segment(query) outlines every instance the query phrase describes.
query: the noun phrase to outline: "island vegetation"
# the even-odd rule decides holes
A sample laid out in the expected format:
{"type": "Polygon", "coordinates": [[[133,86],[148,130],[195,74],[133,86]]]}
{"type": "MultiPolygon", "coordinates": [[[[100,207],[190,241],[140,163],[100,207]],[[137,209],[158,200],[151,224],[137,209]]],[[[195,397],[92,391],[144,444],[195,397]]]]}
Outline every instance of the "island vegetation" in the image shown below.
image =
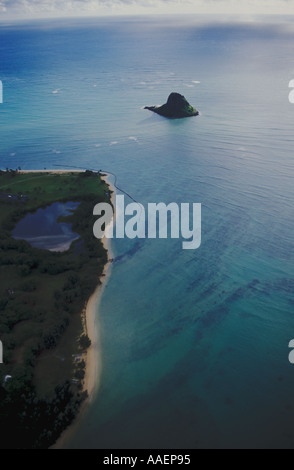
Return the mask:
{"type": "Polygon", "coordinates": [[[172,119],[176,119],[195,116],[199,115],[199,112],[191,105],[189,103],[184,96],[178,93],[174,92],[169,95],[167,102],[161,106],[146,106],[145,109],[152,111],[164,117],[172,119]]]}
{"type": "Polygon", "coordinates": [[[83,352],[91,345],[85,329],[85,304],[100,282],[107,259],[107,252],[100,241],[93,237],[93,206],[100,202],[109,202],[111,192],[108,186],[98,174],[89,171],[77,173],[71,172],[65,174],[35,173],[24,174],[18,171],[0,171],[0,338],[3,345],[3,362],[0,366],[0,448],[47,448],[55,442],[65,428],[72,422],[87,394],[83,386],[85,367],[83,352]],[[63,202],[71,201],[80,203],[75,211],[62,220],[72,224],[72,230],[81,236],[66,252],[53,252],[34,248],[26,241],[13,239],[11,233],[16,224],[27,214],[58,201],[63,202]]]}

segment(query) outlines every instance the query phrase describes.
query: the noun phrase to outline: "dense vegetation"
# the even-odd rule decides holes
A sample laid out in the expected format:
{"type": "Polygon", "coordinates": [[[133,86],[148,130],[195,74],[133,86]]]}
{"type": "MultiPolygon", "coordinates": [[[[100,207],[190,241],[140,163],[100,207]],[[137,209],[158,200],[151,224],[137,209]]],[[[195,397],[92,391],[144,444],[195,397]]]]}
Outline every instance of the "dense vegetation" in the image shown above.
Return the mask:
{"type": "Polygon", "coordinates": [[[92,232],[94,223],[93,208],[98,202],[110,200],[109,187],[93,172],[58,174],[36,173],[24,174],[12,170],[0,173],[0,339],[3,344],[4,364],[0,364],[0,448],[46,448],[53,444],[62,431],[73,419],[87,394],[82,385],[85,364],[83,360],[75,361],[75,356],[81,354],[90,344],[84,328],[83,311],[87,300],[99,283],[107,258],[107,254],[100,241],[95,239],[92,232]],[[66,220],[72,224],[72,230],[80,235],[80,239],[73,243],[68,251],[59,253],[33,248],[25,241],[12,239],[11,233],[16,223],[28,213],[57,201],[61,202],[74,201],[80,202],[78,208],[66,220]]]}
{"type": "Polygon", "coordinates": [[[165,117],[173,119],[190,117],[199,115],[199,112],[192,106],[188,102],[184,96],[174,92],[169,95],[167,102],[161,106],[146,106],[145,108],[158,114],[165,117]]]}

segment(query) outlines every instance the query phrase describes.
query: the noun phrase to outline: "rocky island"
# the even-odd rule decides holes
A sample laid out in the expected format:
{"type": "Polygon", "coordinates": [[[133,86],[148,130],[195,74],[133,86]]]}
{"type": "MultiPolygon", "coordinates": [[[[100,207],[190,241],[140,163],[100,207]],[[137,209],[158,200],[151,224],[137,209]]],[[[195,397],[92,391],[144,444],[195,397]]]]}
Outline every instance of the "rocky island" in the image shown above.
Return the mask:
{"type": "Polygon", "coordinates": [[[161,106],[153,106],[149,107],[147,106],[144,108],[154,112],[162,116],[173,119],[180,118],[190,117],[199,115],[199,112],[192,106],[188,102],[183,95],[174,92],[169,95],[167,102],[161,106]]]}

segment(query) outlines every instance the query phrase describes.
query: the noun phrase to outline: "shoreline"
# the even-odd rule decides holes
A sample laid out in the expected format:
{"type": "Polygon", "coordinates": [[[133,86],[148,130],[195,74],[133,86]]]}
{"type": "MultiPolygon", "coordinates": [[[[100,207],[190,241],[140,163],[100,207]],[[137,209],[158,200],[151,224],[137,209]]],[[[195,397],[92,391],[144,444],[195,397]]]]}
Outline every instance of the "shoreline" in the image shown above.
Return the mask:
{"type": "MultiPolygon", "coordinates": [[[[88,395],[81,405],[72,423],[65,428],[61,433],[54,444],[52,444],[48,449],[66,449],[72,437],[76,431],[89,407],[98,392],[100,384],[102,369],[101,330],[99,323],[99,308],[104,289],[110,276],[113,255],[111,247],[111,240],[104,236],[101,242],[107,253],[107,260],[103,268],[103,272],[100,277],[100,282],[91,295],[85,302],[84,308],[82,309],[80,314],[82,319],[83,326],[83,330],[82,334],[87,334],[91,341],[91,345],[85,352],[81,354],[85,363],[85,375],[81,385],[83,385],[82,392],[88,391],[88,395]]],[[[21,170],[15,170],[19,174],[33,174],[66,175],[82,173],[86,173],[87,169],[65,169],[21,170]]],[[[114,198],[115,194],[115,188],[109,180],[110,174],[103,172],[93,172],[100,180],[105,182],[111,194],[111,202],[115,210],[114,198]]]]}
{"type": "MultiPolygon", "coordinates": [[[[107,251],[108,260],[104,267],[103,273],[100,279],[101,282],[88,300],[85,311],[85,331],[91,341],[91,345],[87,350],[84,356],[85,365],[85,376],[83,382],[83,391],[87,390],[88,396],[82,404],[77,415],[74,420],[61,434],[55,444],[50,447],[50,449],[66,449],[69,440],[75,432],[84,416],[85,412],[95,397],[100,387],[101,376],[103,367],[102,362],[102,358],[101,341],[99,323],[99,306],[102,298],[103,292],[111,273],[111,265],[113,257],[110,240],[105,237],[101,240],[104,247],[107,251]]],[[[100,175],[100,178],[106,182],[112,192],[111,200],[113,204],[113,197],[115,193],[115,189],[108,180],[109,175],[105,174],[105,176],[100,175]]],[[[58,170],[60,173],[64,170],[58,170]]]]}
{"type": "Polygon", "coordinates": [[[55,170],[45,169],[43,170],[15,170],[20,174],[41,173],[63,174],[74,173],[82,173],[86,171],[87,170],[79,170],[75,169],[71,170],[55,170]]]}

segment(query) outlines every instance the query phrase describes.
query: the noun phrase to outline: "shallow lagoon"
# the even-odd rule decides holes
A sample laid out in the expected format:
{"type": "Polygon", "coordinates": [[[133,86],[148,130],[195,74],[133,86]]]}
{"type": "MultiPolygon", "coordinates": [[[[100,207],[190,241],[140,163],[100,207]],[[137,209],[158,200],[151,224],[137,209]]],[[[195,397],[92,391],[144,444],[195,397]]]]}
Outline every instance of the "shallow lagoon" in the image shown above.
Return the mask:
{"type": "Polygon", "coordinates": [[[30,243],[33,247],[46,250],[60,252],[68,250],[73,242],[80,237],[77,233],[72,232],[72,225],[68,223],[58,222],[59,217],[68,215],[78,207],[79,203],[70,202],[66,203],[54,203],[48,207],[39,209],[35,212],[27,215],[18,223],[12,233],[14,238],[25,240],[30,243]]]}

